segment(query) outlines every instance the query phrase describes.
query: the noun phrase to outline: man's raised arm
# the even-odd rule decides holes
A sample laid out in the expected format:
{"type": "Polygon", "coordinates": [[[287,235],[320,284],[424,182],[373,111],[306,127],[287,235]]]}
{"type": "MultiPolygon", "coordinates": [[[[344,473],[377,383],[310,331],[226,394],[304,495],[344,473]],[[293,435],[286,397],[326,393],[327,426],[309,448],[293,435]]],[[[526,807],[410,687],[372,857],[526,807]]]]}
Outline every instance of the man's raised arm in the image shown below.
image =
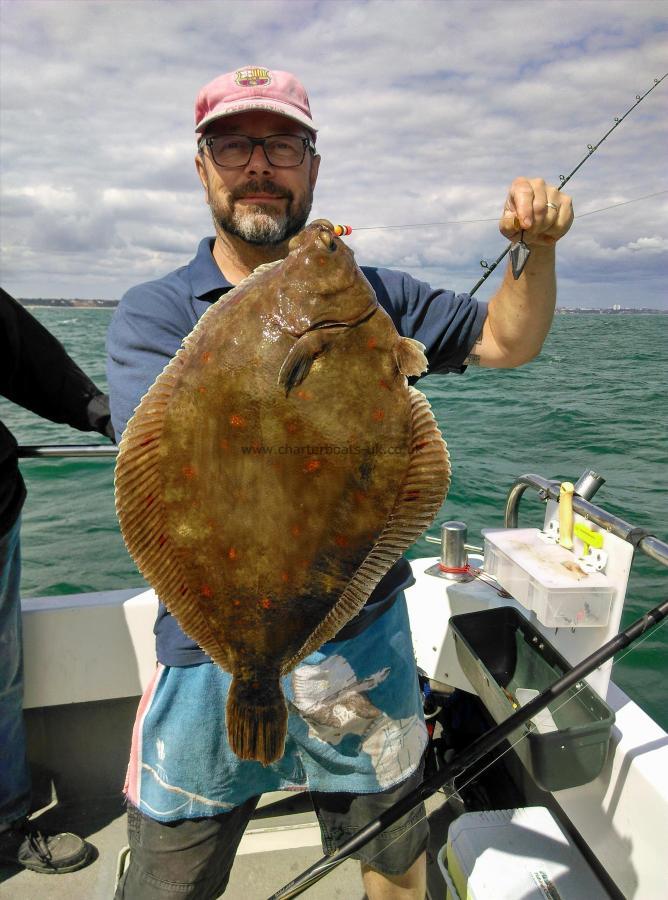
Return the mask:
{"type": "Polygon", "coordinates": [[[480,337],[465,362],[470,365],[504,368],[512,368],[530,361],[538,355],[551,325],[556,301],[555,244],[569,229],[574,219],[571,198],[540,179],[517,178],[511,186],[499,225],[500,230],[508,239],[517,240],[524,230],[523,240],[532,250],[519,280],[514,280],[509,264],[500,288],[489,302],[488,313],[480,337]]]}

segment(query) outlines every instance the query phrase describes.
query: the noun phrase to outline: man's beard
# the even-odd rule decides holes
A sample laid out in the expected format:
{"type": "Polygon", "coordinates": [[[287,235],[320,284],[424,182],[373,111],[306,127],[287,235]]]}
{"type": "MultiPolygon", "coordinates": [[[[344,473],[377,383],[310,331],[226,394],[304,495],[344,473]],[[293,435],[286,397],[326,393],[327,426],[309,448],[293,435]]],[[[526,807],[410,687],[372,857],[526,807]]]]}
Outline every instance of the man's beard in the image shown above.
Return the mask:
{"type": "Polygon", "coordinates": [[[292,191],[278,187],[271,182],[249,182],[242,187],[238,188],[222,201],[211,199],[210,208],[216,229],[234,235],[251,244],[270,246],[277,245],[287,240],[302,230],[306,222],[312,206],[312,191],[308,191],[300,202],[296,203],[292,191]],[[278,210],[274,204],[263,204],[259,201],[252,206],[236,207],[235,201],[245,196],[260,193],[269,194],[285,198],[287,202],[285,212],[278,210]]]}

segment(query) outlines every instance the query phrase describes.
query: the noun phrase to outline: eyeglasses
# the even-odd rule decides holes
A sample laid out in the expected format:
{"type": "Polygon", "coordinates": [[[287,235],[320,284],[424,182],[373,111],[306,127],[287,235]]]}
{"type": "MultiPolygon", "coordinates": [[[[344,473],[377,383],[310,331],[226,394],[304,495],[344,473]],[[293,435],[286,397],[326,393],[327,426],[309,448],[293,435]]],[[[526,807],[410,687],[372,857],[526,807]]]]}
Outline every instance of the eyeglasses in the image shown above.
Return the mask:
{"type": "Polygon", "coordinates": [[[269,165],[283,168],[299,166],[303,162],[307,149],[314,154],[315,146],[309,138],[286,134],[271,135],[264,138],[254,138],[236,134],[209,137],[203,138],[203,144],[207,146],[215,163],[222,167],[243,167],[247,165],[256,146],[261,146],[269,165]]]}

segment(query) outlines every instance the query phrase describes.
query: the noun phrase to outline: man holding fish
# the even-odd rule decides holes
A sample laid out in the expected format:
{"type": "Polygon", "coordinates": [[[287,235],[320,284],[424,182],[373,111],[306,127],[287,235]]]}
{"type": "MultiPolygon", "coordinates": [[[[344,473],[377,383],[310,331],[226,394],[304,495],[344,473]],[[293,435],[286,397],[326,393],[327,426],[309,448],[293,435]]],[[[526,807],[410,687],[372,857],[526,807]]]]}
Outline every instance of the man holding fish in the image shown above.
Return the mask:
{"type": "MultiPolygon", "coordinates": [[[[191,264],[125,294],[109,331],[109,380],[113,423],[122,441],[116,480],[118,514],[128,547],[162,601],[156,625],[158,668],[139,705],[127,781],[130,862],[118,885],[116,900],[154,900],[180,897],[215,898],[224,891],[239,842],[262,792],[309,787],[327,853],[419,783],[426,738],[403,591],[414,582],[402,553],[434,517],[449,483],[448,455],[424,397],[406,384],[407,375],[464,371],[466,365],[515,367],[536,357],[548,332],[556,301],[555,244],[572,225],[571,199],[537,178],[513,181],[499,227],[506,237],[522,236],[532,251],[521,279],[508,273],[489,305],[415,281],[404,273],[358,266],[330,223],[321,220],[305,229],[320,163],[306,90],[291,73],[250,66],[217,78],[202,89],[196,99],[197,167],[217,235],[203,240],[191,264]],[[372,432],[384,441],[385,457],[359,445],[372,432]],[[337,442],[303,451],[313,434],[336,434],[337,442]],[[241,564],[249,546],[250,569],[241,564]],[[277,446],[262,445],[269,434],[277,446]]],[[[427,824],[420,807],[360,851],[365,891],[370,898],[424,898],[427,824]]]]}

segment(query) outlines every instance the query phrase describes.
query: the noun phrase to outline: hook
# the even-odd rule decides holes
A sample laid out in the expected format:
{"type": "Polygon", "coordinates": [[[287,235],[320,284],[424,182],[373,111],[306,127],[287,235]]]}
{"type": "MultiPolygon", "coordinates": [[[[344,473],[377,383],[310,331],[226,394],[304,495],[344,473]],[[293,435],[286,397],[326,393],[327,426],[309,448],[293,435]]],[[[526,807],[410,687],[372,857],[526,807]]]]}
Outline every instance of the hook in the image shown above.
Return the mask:
{"type": "Polygon", "coordinates": [[[480,266],[484,269],[489,269],[489,264],[487,260],[486,259],[482,259],[481,261],[480,259],[480,266]]]}

